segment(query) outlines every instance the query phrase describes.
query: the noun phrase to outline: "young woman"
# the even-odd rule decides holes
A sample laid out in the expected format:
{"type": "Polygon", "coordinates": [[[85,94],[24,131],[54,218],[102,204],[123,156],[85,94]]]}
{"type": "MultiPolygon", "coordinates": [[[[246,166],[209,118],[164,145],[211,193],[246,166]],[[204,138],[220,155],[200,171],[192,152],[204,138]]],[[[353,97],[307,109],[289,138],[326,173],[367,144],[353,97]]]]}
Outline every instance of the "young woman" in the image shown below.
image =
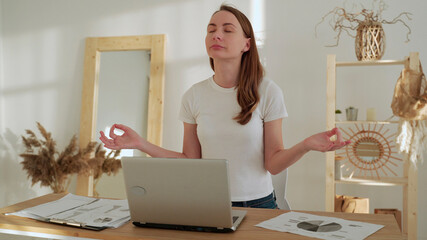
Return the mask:
{"type": "Polygon", "coordinates": [[[253,30],[250,22],[245,15],[238,10],[230,6],[222,5],[218,11],[213,14],[207,28],[205,43],[211,66],[214,72],[213,76],[192,86],[183,96],[180,117],[184,124],[183,151],[179,152],[170,151],[152,144],[141,137],[134,131],[125,125],[116,124],[111,127],[108,139],[102,131],[100,139],[109,149],[138,149],[154,157],[227,159],[229,162],[230,184],[233,206],[244,206],[264,208],[277,208],[272,181],[270,174],[277,174],[292,165],[310,150],[321,151],[332,151],[347,145],[349,141],[343,141],[338,129],[316,134],[288,149],[284,149],[282,137],[282,118],[287,116],[281,89],[273,82],[264,78],[264,71],[259,59],[253,30]],[[119,136],[113,133],[115,128],[123,130],[123,134],[119,136]],[[335,142],[329,139],[336,134],[335,142]]]}

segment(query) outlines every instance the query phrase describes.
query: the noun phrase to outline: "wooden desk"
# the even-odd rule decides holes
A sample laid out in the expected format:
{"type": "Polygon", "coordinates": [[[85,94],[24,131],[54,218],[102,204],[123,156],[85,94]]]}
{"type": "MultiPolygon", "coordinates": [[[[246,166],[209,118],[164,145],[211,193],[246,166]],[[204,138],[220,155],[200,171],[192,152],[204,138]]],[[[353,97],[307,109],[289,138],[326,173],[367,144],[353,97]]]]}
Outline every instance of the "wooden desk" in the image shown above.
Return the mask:
{"type": "MultiPolygon", "coordinates": [[[[154,229],[134,227],[130,222],[116,229],[107,229],[100,231],[93,231],[47,223],[42,222],[26,218],[14,216],[5,216],[4,213],[13,212],[62,198],[65,194],[49,194],[44,196],[33,199],[0,209],[0,229],[5,229],[10,230],[66,236],[87,238],[104,239],[196,239],[200,240],[207,239],[267,239],[296,239],[310,239],[310,238],[293,234],[274,231],[253,226],[259,223],[287,212],[283,210],[257,209],[247,209],[247,215],[235,233],[212,233],[154,229]]],[[[307,213],[340,218],[377,224],[385,225],[386,226],[366,239],[381,239],[388,240],[403,239],[396,221],[392,215],[357,214],[322,212],[301,211],[307,213]]]]}

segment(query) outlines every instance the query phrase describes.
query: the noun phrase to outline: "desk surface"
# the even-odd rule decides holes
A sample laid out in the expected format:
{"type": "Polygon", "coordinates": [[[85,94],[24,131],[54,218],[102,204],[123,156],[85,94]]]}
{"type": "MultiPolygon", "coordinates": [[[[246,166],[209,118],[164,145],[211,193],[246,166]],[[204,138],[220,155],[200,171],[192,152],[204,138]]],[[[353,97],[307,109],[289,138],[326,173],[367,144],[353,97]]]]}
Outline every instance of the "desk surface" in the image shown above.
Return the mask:
{"type": "MultiPolygon", "coordinates": [[[[201,239],[215,239],[219,237],[222,239],[294,239],[311,239],[307,237],[260,228],[253,226],[259,223],[287,212],[289,212],[285,210],[255,209],[247,209],[247,215],[235,233],[216,233],[194,232],[171,230],[166,230],[134,227],[130,222],[116,229],[107,229],[100,231],[93,231],[47,223],[42,222],[26,218],[14,216],[5,216],[4,213],[13,212],[26,208],[34,206],[58,199],[64,196],[64,194],[49,194],[44,196],[33,199],[0,209],[0,229],[4,229],[49,234],[87,238],[104,239],[201,239]]],[[[324,212],[300,211],[307,213],[340,218],[350,220],[384,225],[386,226],[366,239],[385,239],[390,240],[403,239],[396,221],[392,215],[380,214],[357,214],[324,212]]]]}

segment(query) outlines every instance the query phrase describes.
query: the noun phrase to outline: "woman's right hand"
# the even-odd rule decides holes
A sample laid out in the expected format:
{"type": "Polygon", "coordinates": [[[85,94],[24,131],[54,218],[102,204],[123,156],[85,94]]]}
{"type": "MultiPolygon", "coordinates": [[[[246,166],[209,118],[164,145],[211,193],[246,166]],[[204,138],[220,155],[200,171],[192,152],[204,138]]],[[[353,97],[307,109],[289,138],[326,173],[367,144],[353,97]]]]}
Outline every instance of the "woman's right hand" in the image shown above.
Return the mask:
{"type": "Polygon", "coordinates": [[[141,137],[132,129],[124,125],[120,124],[114,124],[111,128],[109,134],[110,139],[105,135],[103,131],[100,131],[101,136],[99,139],[104,143],[104,147],[115,150],[126,149],[139,149],[142,143],[146,140],[141,137]],[[124,133],[121,135],[117,135],[113,132],[116,128],[122,130],[124,133]]]}

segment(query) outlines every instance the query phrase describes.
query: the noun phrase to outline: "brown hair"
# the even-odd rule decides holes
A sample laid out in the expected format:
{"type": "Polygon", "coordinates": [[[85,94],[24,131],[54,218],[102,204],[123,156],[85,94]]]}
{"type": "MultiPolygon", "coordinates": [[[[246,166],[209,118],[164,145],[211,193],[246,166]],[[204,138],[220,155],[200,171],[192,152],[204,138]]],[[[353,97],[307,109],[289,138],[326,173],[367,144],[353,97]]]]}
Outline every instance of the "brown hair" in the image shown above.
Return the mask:
{"type": "MultiPolygon", "coordinates": [[[[213,15],[220,11],[227,11],[231,13],[236,17],[242,28],[246,38],[250,38],[250,49],[242,54],[241,65],[239,73],[237,85],[236,84],[237,92],[237,101],[241,108],[241,110],[239,114],[232,119],[236,120],[239,124],[243,125],[247,124],[251,119],[253,111],[255,110],[259,102],[260,96],[259,98],[258,88],[262,80],[264,73],[264,71],[260,61],[256,45],[255,38],[252,26],[248,18],[241,12],[235,8],[228,5],[223,4],[218,11],[216,11],[213,15]]],[[[214,62],[212,58],[210,58],[210,64],[212,69],[214,70],[214,62]]]]}

